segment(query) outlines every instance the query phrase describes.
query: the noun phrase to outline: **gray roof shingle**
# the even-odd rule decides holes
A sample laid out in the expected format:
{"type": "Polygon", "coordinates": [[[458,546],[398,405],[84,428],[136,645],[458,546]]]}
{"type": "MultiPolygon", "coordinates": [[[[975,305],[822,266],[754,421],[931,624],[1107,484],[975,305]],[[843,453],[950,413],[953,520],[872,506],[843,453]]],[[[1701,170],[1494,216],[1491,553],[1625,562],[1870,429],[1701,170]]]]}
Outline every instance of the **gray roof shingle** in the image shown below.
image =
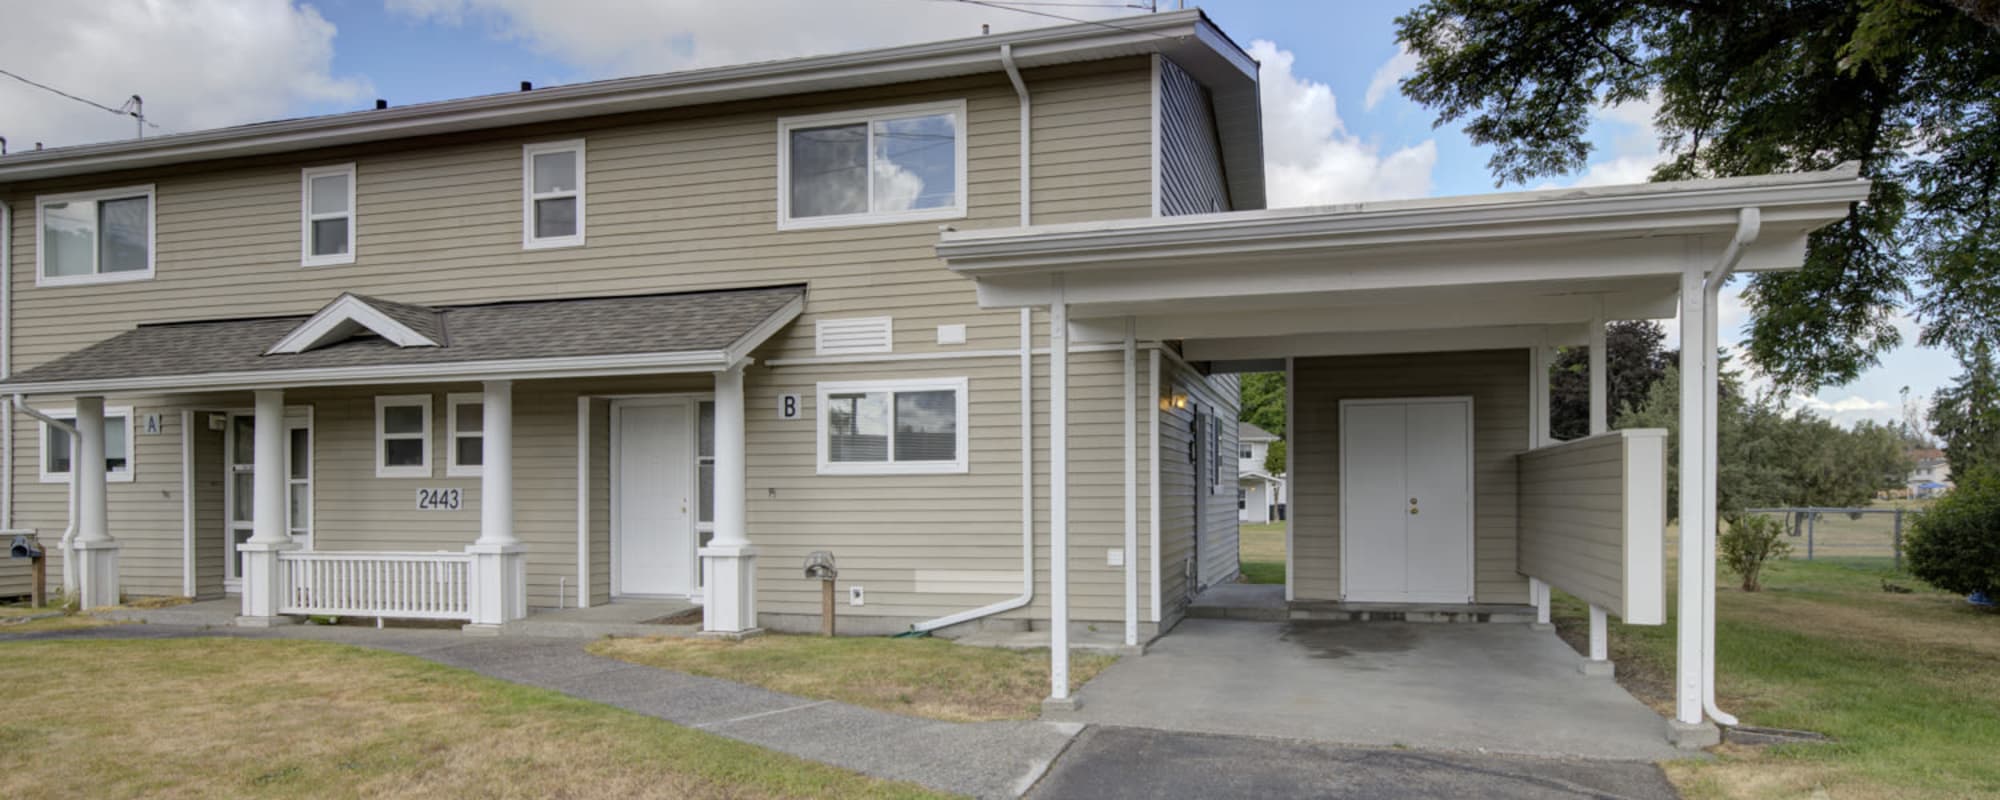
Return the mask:
{"type": "Polygon", "coordinates": [[[412,366],[529,359],[714,351],[730,347],[805,294],[805,286],[791,285],[750,289],[428,307],[361,298],[427,335],[436,333],[443,346],[403,348],[375,336],[359,336],[300,353],[264,353],[311,315],[147,324],[13,376],[0,387],[222,373],[250,373],[349,367],[412,366]]]}

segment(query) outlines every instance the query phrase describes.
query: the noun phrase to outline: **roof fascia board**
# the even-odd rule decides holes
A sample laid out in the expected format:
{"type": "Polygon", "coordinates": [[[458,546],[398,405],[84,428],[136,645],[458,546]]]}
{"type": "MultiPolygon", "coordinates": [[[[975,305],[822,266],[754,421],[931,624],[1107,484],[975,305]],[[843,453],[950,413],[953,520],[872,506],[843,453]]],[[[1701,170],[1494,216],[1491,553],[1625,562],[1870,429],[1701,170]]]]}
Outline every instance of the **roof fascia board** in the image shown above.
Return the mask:
{"type": "Polygon", "coordinates": [[[729,363],[733,364],[741,360],[801,314],[805,303],[805,297],[802,293],[790,300],[749,331],[741,336],[724,350],[725,360],[729,363]]]}
{"type": "Polygon", "coordinates": [[[0,393],[32,395],[149,392],[231,391],[308,387],[472,381],[500,379],[520,380],[591,377],[657,373],[716,372],[738,362],[722,349],[657,353],[624,354],[581,358],[555,358],[476,361],[410,365],[387,365],[193,374],[123,378],[0,384],[0,393]]]}
{"type": "Polygon", "coordinates": [[[1217,54],[1235,64],[1249,58],[1212,28],[1199,10],[1124,17],[1116,26],[1088,23],[850,53],[619,79],[367,111],[10,155],[0,159],[0,184],[166,164],[234,157],[680,106],[1001,71],[999,46],[1011,43],[1017,63],[1030,67],[1162,50],[1174,43],[1195,42],[1208,48],[1228,44],[1217,54]]]}
{"type": "Polygon", "coordinates": [[[439,343],[394,319],[352,294],[343,295],[302,323],[266,351],[265,355],[302,353],[346,338],[352,326],[360,326],[369,330],[400,347],[439,347],[439,343]]]}
{"type": "Polygon", "coordinates": [[[1737,209],[1757,206],[1772,223],[1821,225],[1845,216],[1851,203],[1867,197],[1867,181],[1845,179],[1797,183],[1708,188],[1584,197],[1534,197],[1475,203],[1332,211],[1243,212],[1157,220],[972,231],[947,231],[936,248],[951,270],[965,274],[1050,271],[1111,261],[1350,247],[1459,243],[1506,239],[1639,233],[1681,235],[1733,228],[1737,209]]]}

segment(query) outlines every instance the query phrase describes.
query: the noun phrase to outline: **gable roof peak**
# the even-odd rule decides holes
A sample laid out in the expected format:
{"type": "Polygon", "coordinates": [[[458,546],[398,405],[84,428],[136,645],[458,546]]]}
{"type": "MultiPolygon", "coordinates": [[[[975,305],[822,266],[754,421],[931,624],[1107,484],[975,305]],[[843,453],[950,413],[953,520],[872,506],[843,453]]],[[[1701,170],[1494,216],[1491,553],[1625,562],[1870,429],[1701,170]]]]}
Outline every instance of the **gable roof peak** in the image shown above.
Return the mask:
{"type": "Polygon", "coordinates": [[[446,345],[442,312],[431,307],[390,301],[350,292],[345,292],[289,332],[268,350],[265,355],[296,354],[344,341],[364,332],[372,333],[399,347],[442,347],[446,345]]]}

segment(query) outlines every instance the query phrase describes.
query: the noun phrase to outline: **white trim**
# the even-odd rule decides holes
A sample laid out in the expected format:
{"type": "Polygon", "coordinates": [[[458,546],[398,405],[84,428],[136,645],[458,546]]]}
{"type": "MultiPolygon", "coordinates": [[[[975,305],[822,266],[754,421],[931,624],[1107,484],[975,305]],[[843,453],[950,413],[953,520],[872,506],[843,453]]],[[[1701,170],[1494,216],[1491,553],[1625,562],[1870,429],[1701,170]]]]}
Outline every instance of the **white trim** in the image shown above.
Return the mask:
{"type": "Polygon", "coordinates": [[[301,266],[312,267],[354,263],[358,247],[358,210],[356,206],[356,189],[357,179],[355,163],[301,169],[301,266]],[[312,183],[315,178],[342,175],[347,179],[347,210],[342,213],[323,213],[315,211],[312,202],[312,183]],[[313,222],[337,218],[345,218],[347,222],[347,239],[345,252],[325,255],[313,255],[313,222]]]}
{"type": "MultiPolygon", "coordinates": [[[[1463,406],[1466,422],[1465,446],[1466,457],[1465,485],[1466,497],[1466,539],[1465,604],[1473,603],[1477,595],[1476,573],[1477,509],[1476,483],[1477,461],[1474,397],[1462,395],[1445,396],[1392,397],[1382,398],[1344,398],[1338,401],[1336,412],[1338,416],[1340,477],[1339,496],[1340,539],[1339,546],[1340,594],[1344,602],[1350,597],[1348,538],[1353,529],[1349,522],[1349,504],[1347,500],[1351,495],[1347,482],[1353,474],[1349,460],[1352,455],[1346,439],[1351,428],[1346,423],[1346,412],[1349,407],[1432,404],[1454,404],[1463,406]]],[[[1417,599],[1408,602],[1454,603],[1454,600],[1417,599]]]]}
{"type": "MultiPolygon", "coordinates": [[[[481,404],[483,410],[484,394],[480,392],[466,393],[450,393],[446,395],[447,436],[445,440],[447,477],[482,477],[484,465],[463,465],[459,463],[458,440],[461,436],[459,429],[459,406],[466,404],[481,404]]],[[[480,438],[482,445],[482,463],[485,433],[482,420],[482,429],[479,433],[466,434],[467,438],[480,438]]]]}
{"type": "Polygon", "coordinates": [[[157,255],[157,197],[154,183],[133,186],[51,195],[36,196],[35,237],[36,263],[36,287],[50,287],[151,280],[155,274],[157,255]],[[85,275],[50,277],[46,275],[45,207],[52,203],[59,203],[127,199],[141,196],[146,197],[148,209],[147,224],[147,264],[144,271],[102,272],[99,252],[93,242],[93,273],[85,275]]]}
{"type": "MultiPolygon", "coordinates": [[[[1283,441],[1287,444],[1285,455],[1285,474],[1287,480],[1294,475],[1295,435],[1295,423],[1297,414],[1296,389],[1297,376],[1295,358],[1288,356],[1285,360],[1285,388],[1284,407],[1286,411],[1283,441]]],[[[1287,491],[1285,499],[1286,511],[1284,515],[1285,563],[1285,598],[1288,603],[1294,601],[1296,596],[1296,541],[1292,521],[1296,516],[1297,492],[1287,491]]],[[[1271,504],[1277,504],[1274,497],[1271,504]]]]}
{"type": "Polygon", "coordinates": [[[439,343],[392,318],[354,294],[344,294],[288,333],[267,351],[266,355],[300,353],[346,339],[359,328],[365,328],[400,347],[437,347],[439,343]]]}
{"type": "Polygon", "coordinates": [[[184,596],[192,598],[197,594],[195,494],[195,467],[193,423],[195,411],[184,408],[181,412],[181,432],[180,441],[182,453],[181,465],[182,525],[182,587],[184,596]]]}
{"type": "Polygon", "coordinates": [[[1149,348],[1149,425],[1148,488],[1149,554],[1151,578],[1151,603],[1152,619],[1157,623],[1162,621],[1161,574],[1161,475],[1160,467],[1163,448],[1161,433],[1161,384],[1162,350],[1157,347],[1149,348]]]}
{"type": "Polygon", "coordinates": [[[249,371],[17,384],[4,387],[5,393],[36,394],[79,394],[165,390],[229,391],[262,388],[304,388],[320,386],[453,382],[506,377],[519,380],[719,371],[727,366],[723,351],[677,351],[570,358],[547,358],[287,370],[249,371]]]}
{"type": "Polygon", "coordinates": [[[621,396],[610,400],[607,411],[608,457],[608,503],[609,595],[613,598],[642,598],[663,597],[686,598],[702,605],[706,589],[703,572],[704,566],[699,556],[701,528],[699,521],[699,403],[714,402],[714,392],[670,392],[621,396]],[[689,549],[685,554],[689,571],[687,593],[634,593],[625,591],[620,567],[622,559],[622,506],[620,468],[623,444],[623,415],[625,410],[633,407],[655,407],[681,410],[686,429],[687,485],[688,509],[686,516],[689,549]]]}
{"type": "Polygon", "coordinates": [[[586,164],[585,139],[579,138],[568,140],[523,144],[522,204],[523,216],[523,249],[542,249],[583,246],[586,242],[586,164]],[[538,155],[573,151],[576,189],[536,194],[534,188],[534,158],[538,155]],[[536,200],[575,198],[576,229],[573,234],[565,236],[536,237],[535,216],[535,204],[536,200]]]}
{"type": "MultiPolygon", "coordinates": [[[[107,433],[114,418],[122,418],[124,422],[126,450],[126,467],[123,471],[105,470],[106,481],[113,483],[129,483],[133,481],[136,470],[136,441],[134,437],[133,406],[108,406],[104,408],[107,433]]],[[[72,441],[71,471],[58,473],[48,471],[49,425],[45,422],[39,422],[39,440],[37,452],[37,469],[40,483],[69,483],[79,462],[83,460],[82,454],[75,451],[75,434],[70,434],[72,441]]],[[[42,413],[50,417],[66,420],[73,424],[75,420],[74,407],[64,408],[42,409],[42,413]]]]}
{"type": "Polygon", "coordinates": [[[1137,465],[1137,411],[1134,406],[1139,401],[1136,390],[1136,344],[1134,336],[1134,321],[1128,316],[1122,356],[1122,390],[1123,508],[1123,565],[1125,626],[1124,643],[1128,646],[1137,646],[1138,642],[1137,465]]]}
{"type": "Polygon", "coordinates": [[[966,102],[962,98],[957,100],[779,118],[778,125],[777,229],[798,230],[905,222],[964,218],[967,212],[968,161],[967,157],[968,121],[966,102]],[[881,121],[938,115],[953,115],[955,131],[955,203],[946,207],[887,212],[873,211],[874,124],[881,121]],[[866,126],[868,138],[869,210],[857,213],[793,219],[790,210],[790,134],[794,129],[831,126],[844,124],[860,124],[866,126]]]}
{"type": "Polygon", "coordinates": [[[435,446],[432,436],[434,424],[431,394],[411,395],[379,395],[375,397],[374,448],[375,477],[380,478],[430,478],[434,476],[432,452],[435,446]],[[414,439],[423,442],[423,459],[421,465],[401,466],[385,466],[385,440],[392,437],[403,440],[414,439]],[[385,429],[385,408],[421,406],[423,427],[418,434],[386,434],[385,429]]]}
{"type": "Polygon", "coordinates": [[[816,385],[816,432],[817,474],[828,475],[958,474],[969,471],[969,379],[964,377],[891,380],[821,382],[816,385]],[[955,459],[950,461],[899,461],[894,460],[895,412],[895,393],[940,390],[955,392],[957,418],[955,422],[955,459]],[[881,392],[890,394],[888,460],[883,462],[832,462],[828,453],[829,395],[837,393],[859,393],[881,392]]]}
{"type": "Polygon", "coordinates": [[[593,397],[586,395],[577,397],[576,479],[577,543],[577,608],[590,608],[592,603],[590,543],[590,470],[591,408],[593,397]]]}

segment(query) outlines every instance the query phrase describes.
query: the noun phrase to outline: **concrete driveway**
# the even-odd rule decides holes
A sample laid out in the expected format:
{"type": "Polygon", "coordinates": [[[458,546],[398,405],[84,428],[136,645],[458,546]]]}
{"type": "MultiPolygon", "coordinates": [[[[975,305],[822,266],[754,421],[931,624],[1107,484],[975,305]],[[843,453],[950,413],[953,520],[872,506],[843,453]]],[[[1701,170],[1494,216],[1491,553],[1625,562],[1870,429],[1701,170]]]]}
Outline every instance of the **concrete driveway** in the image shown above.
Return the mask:
{"type": "Polygon", "coordinates": [[[1678,795],[1656,765],[1644,763],[1540,759],[1528,757],[1370,749],[1301,742],[1126,728],[1093,726],[1085,730],[1027,796],[1033,800],[1080,798],[1103,800],[1174,798],[1347,798],[1385,800],[1474,797],[1504,800],[1672,800],[1678,795]]]}
{"type": "Polygon", "coordinates": [[[1123,659],[1081,689],[1078,711],[1044,714],[1044,719],[1163,730],[1264,737],[1371,747],[1633,761],[1657,761],[1686,756],[1665,741],[1665,721],[1608,678],[1583,676],[1577,669],[1580,657],[1552,633],[1517,624],[1439,624],[1376,622],[1266,622],[1190,619],[1153,644],[1145,657],[1123,659]]]}

